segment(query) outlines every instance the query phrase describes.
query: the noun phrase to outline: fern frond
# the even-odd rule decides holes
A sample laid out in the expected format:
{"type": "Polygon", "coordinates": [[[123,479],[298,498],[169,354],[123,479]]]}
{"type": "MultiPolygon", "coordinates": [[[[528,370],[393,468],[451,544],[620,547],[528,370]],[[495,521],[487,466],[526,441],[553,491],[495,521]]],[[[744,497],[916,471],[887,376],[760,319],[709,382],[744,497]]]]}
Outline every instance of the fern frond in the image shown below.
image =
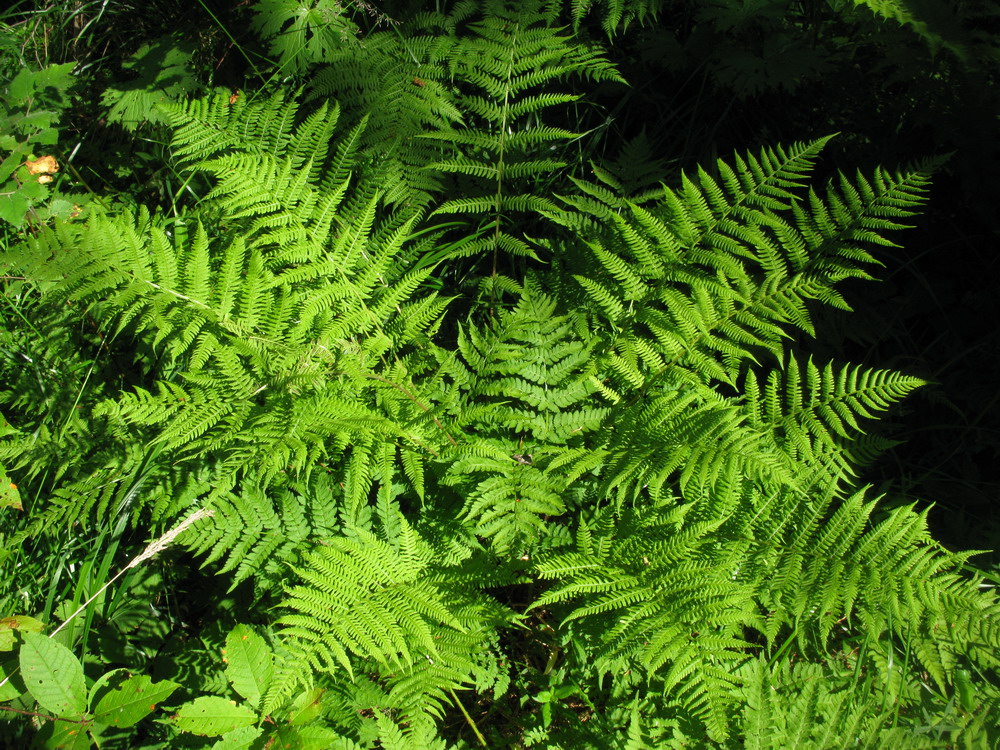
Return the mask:
{"type": "Polygon", "coordinates": [[[920,171],[896,176],[879,169],[872,180],[839,178],[822,199],[807,184],[808,175],[827,138],[735,158],[733,166],[718,162],[719,181],[701,169],[695,177],[682,176],[680,189],[666,189],[656,204],[642,206],[625,202],[605,190],[577,183],[588,197],[563,199],[570,208],[544,212],[549,218],[577,230],[588,229],[588,243],[601,271],[576,276],[604,318],[634,350],[645,339],[658,354],[652,362],[635,361],[629,366],[636,374],[614,384],[619,387],[645,381],[645,375],[672,366],[686,367],[706,381],[734,382],[741,369],[764,351],[780,354],[789,327],[812,331],[807,302],[815,299],[841,308],[846,304],[833,285],[848,277],[868,278],[864,265],[875,262],[868,248],[888,243],[884,233],[900,228],[924,198],[928,176],[920,171]],[[591,215],[596,223],[582,224],[575,218],[581,211],[591,215]]]}
{"type": "Polygon", "coordinates": [[[755,428],[770,432],[774,439],[794,460],[810,466],[812,470],[826,473],[832,484],[854,473],[854,468],[864,465],[860,458],[868,458],[875,443],[861,443],[861,455],[851,445],[863,435],[859,420],[872,418],[925,383],[921,379],[888,371],[868,370],[860,367],[835,369],[831,362],[821,369],[811,361],[802,366],[790,358],[784,372],[772,370],[765,385],[750,381],[754,376],[748,375],[745,391],[751,422],[755,428]]]}
{"type": "MultiPolygon", "coordinates": [[[[502,609],[456,587],[434,560],[434,551],[396,510],[393,522],[399,530],[395,538],[385,538],[360,529],[353,536],[328,539],[311,551],[294,571],[302,582],[290,589],[283,605],[289,612],[281,618],[282,636],[290,650],[289,675],[297,672],[292,663],[323,665],[323,669],[345,669],[353,675],[355,664],[373,662],[384,669],[390,683],[389,702],[413,718],[437,710],[446,693],[468,684],[476,667],[471,655],[492,639],[492,628],[509,617],[502,609]]],[[[276,692],[267,699],[276,704],[281,698],[276,692]]]]}

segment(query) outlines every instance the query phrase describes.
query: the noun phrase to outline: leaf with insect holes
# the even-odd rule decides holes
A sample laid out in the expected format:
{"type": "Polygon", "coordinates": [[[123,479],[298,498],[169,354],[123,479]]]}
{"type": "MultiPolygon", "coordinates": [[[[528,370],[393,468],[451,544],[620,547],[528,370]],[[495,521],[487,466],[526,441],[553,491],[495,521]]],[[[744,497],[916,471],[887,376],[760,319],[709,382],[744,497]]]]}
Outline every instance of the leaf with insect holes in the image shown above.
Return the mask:
{"type": "Polygon", "coordinates": [[[154,682],[146,675],[127,677],[123,674],[112,680],[110,689],[98,699],[93,709],[95,722],[116,727],[129,727],[137,723],[156,709],[157,705],[168,698],[180,685],[168,680],[154,682]]]}
{"type": "Polygon", "coordinates": [[[270,685],[273,663],[273,658],[270,650],[264,639],[250,628],[244,625],[237,625],[227,636],[224,656],[226,664],[225,672],[234,689],[250,703],[257,706],[270,685]]]}
{"type": "Polygon", "coordinates": [[[74,721],[57,721],[44,726],[39,735],[39,740],[35,746],[49,748],[59,748],[59,750],[89,750],[93,745],[85,724],[74,721]]]}
{"type": "Polygon", "coordinates": [[[80,716],[87,708],[87,696],[82,665],[75,655],[65,646],[39,633],[28,631],[24,633],[24,641],[20,653],[20,667],[27,688],[41,707],[58,717],[80,716]]]}

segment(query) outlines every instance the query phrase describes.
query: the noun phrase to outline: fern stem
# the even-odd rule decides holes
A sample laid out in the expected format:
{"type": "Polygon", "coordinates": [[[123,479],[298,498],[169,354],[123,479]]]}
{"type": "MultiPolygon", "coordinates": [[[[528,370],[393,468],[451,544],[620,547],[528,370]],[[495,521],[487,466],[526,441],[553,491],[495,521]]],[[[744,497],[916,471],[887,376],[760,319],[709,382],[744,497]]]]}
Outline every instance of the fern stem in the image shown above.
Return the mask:
{"type": "Polygon", "coordinates": [[[487,742],[479,730],[476,724],[467,711],[464,706],[458,699],[453,689],[448,689],[453,702],[460,710],[476,736],[479,742],[483,747],[487,747],[487,742]]]}
{"type": "MultiPolygon", "coordinates": [[[[401,392],[417,405],[424,413],[429,413],[431,409],[424,404],[411,392],[404,386],[388,379],[373,373],[364,373],[364,376],[392,386],[401,392]]],[[[444,425],[440,422],[436,416],[431,415],[431,417],[437,427],[442,431],[453,446],[458,445],[452,435],[445,430],[444,425]]]]}

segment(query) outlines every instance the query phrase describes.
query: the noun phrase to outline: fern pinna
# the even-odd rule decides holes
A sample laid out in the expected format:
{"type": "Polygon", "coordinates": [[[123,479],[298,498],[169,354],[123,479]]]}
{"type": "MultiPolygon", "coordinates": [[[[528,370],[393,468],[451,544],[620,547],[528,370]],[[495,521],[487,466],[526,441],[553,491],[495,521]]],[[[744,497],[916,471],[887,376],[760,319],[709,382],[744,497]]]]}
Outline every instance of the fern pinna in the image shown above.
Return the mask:
{"type": "MultiPolygon", "coordinates": [[[[607,747],[610,732],[626,737],[630,746],[830,746],[839,742],[921,746],[920,706],[949,706],[956,736],[990,736],[975,710],[995,707],[1000,605],[964,568],[969,554],[944,551],[928,533],[926,512],[883,504],[856,476],[889,443],[868,432],[870,421],[924,383],[916,376],[810,359],[789,342],[795,333],[811,334],[817,305],[848,307],[836,283],[868,276],[878,254],[925,200],[928,170],[837,177],[819,188],[810,179],[826,139],[738,155],[631,198],[610,170],[595,165],[593,182],[576,177],[545,199],[508,186],[554,167],[529,149],[570,136],[526,117],[569,97],[535,90],[574,71],[614,79],[589,48],[575,48],[540,16],[520,28],[498,13],[465,29],[465,5],[439,22],[453,33],[440,47],[422,47],[429,93],[453,103],[404,133],[437,145],[373,155],[381,124],[360,95],[346,125],[336,104],[314,100],[335,77],[320,77],[309,107],[283,95],[231,98],[226,93],[167,107],[177,165],[202,192],[198,207],[170,219],[150,210],[95,209],[87,221],[42,229],[22,247],[17,270],[40,292],[39,316],[79,311],[137,375],[82,406],[103,444],[85,473],[53,464],[62,435],[14,433],[2,457],[28,478],[45,475],[52,501],[18,539],[113,514],[124,524],[168,524],[199,506],[212,509],[181,537],[193,554],[261,604],[275,667],[254,691],[254,712],[273,717],[303,707],[342,746],[464,746],[460,725],[485,743],[476,720],[515,713],[524,742],[555,747],[607,747]],[[520,277],[481,276],[494,293],[483,306],[462,296],[463,283],[437,271],[454,255],[530,250],[503,227],[511,211],[533,213],[540,240],[528,253],[544,260],[520,277]],[[477,213],[493,224],[490,240],[459,242],[434,214],[477,213]],[[505,67],[488,55],[517,33],[531,53],[505,67]],[[468,178],[469,196],[436,198],[445,174],[468,178]],[[392,170],[418,165],[436,179],[401,182],[392,170]]],[[[389,59],[400,52],[382,37],[371,44],[389,59]]]]}

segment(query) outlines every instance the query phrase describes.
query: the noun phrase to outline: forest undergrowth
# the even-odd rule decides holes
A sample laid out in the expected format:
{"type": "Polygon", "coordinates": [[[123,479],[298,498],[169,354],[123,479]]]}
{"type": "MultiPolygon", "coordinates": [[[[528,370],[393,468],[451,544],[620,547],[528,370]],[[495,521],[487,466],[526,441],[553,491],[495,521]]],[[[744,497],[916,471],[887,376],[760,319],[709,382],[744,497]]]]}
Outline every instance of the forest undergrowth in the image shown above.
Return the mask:
{"type": "Polygon", "coordinates": [[[994,748],[1000,740],[997,480],[989,475],[1000,429],[991,375],[997,368],[989,253],[971,247],[997,240],[988,182],[996,167],[998,9],[992,0],[936,4],[919,0],[643,0],[342,4],[333,0],[132,4],[24,2],[0,16],[0,257],[3,289],[0,337],[0,746],[59,748],[630,748],[994,748]]]}

